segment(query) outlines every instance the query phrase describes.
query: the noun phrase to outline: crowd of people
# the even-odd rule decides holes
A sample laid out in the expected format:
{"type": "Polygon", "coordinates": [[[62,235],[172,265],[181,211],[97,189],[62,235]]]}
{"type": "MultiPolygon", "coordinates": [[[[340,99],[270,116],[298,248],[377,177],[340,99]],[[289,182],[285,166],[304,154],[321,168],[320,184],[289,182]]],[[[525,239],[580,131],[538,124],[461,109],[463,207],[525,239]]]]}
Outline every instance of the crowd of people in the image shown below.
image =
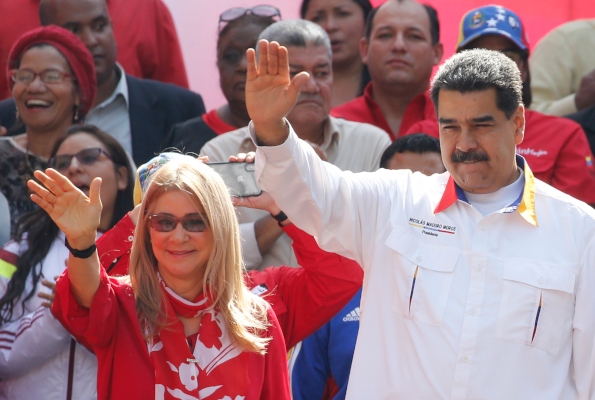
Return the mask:
{"type": "Polygon", "coordinates": [[[595,399],[595,210],[595,20],[575,20],[553,29],[532,50],[520,15],[499,5],[480,6],[462,14],[455,55],[443,61],[439,14],[432,6],[413,0],[387,0],[374,9],[369,0],[302,0],[299,19],[285,21],[275,4],[230,8],[212,22],[217,29],[217,67],[226,103],[206,111],[201,95],[189,89],[173,20],[161,0],[41,0],[24,4],[2,2],[0,12],[14,17],[0,29],[0,67],[7,73],[0,90],[0,399],[371,399],[595,399]],[[234,197],[209,162],[254,163],[255,178],[263,191],[259,196],[234,197]]]}

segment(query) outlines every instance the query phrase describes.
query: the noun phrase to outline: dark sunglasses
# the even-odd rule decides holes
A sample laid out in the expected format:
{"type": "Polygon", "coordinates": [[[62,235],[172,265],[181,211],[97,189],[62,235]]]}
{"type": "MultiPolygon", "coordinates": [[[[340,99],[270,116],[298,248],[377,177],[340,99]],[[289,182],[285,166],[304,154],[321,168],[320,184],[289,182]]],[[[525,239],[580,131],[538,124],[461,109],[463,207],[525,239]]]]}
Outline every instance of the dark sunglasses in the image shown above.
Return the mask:
{"type": "Polygon", "coordinates": [[[74,157],[83,165],[91,165],[97,161],[103,153],[108,159],[112,159],[107,152],[100,148],[90,148],[82,150],[75,154],[64,154],[53,157],[49,160],[49,166],[57,170],[58,171],[62,171],[68,168],[71,164],[72,158],[74,157]]]}
{"type": "Polygon", "coordinates": [[[152,229],[159,232],[170,232],[174,230],[179,222],[187,232],[202,232],[206,230],[207,226],[201,215],[196,213],[197,214],[188,214],[181,218],[177,218],[167,214],[153,214],[149,215],[149,224],[152,229]]]}
{"type": "Polygon", "coordinates": [[[281,14],[279,9],[273,6],[267,5],[258,5],[251,8],[239,7],[235,7],[227,10],[222,13],[219,18],[219,29],[222,30],[222,23],[227,23],[242,17],[247,14],[252,14],[258,16],[268,17],[273,18],[277,17],[281,18],[281,14]]]}

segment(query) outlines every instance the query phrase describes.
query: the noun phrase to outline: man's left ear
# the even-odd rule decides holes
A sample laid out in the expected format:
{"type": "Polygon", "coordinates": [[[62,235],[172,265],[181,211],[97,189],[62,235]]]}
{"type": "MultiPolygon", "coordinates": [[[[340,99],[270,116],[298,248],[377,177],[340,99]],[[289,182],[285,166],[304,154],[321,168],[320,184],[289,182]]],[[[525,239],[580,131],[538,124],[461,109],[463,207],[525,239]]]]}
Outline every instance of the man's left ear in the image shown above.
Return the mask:
{"type": "Polygon", "coordinates": [[[117,186],[118,190],[123,190],[127,188],[128,180],[128,171],[127,167],[123,166],[119,166],[116,170],[117,186]]]}
{"type": "Polygon", "coordinates": [[[434,65],[438,65],[441,61],[444,53],[443,45],[440,41],[433,46],[434,54],[434,65]]]}
{"type": "Polygon", "coordinates": [[[513,121],[515,125],[515,142],[517,146],[522,142],[524,138],[525,124],[525,107],[521,104],[514,113],[512,117],[513,121]]]}

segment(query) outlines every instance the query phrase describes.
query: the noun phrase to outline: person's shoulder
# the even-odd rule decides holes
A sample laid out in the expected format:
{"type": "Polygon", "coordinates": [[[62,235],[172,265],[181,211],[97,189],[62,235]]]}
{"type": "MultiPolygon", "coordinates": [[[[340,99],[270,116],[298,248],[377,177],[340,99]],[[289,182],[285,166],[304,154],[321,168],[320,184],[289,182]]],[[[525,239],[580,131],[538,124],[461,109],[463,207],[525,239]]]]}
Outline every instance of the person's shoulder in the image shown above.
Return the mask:
{"type": "Polygon", "coordinates": [[[193,133],[193,134],[204,129],[204,127],[209,127],[203,120],[202,116],[198,116],[182,122],[177,123],[172,128],[178,133],[186,132],[187,131],[193,133]]]}
{"type": "Polygon", "coordinates": [[[553,29],[551,32],[564,35],[569,36],[576,39],[580,39],[586,37],[591,37],[595,32],[595,18],[590,19],[579,19],[567,22],[553,29]]]}
{"type": "Polygon", "coordinates": [[[138,90],[144,90],[155,94],[160,97],[167,96],[167,101],[172,99],[181,98],[185,100],[189,98],[202,98],[199,94],[171,83],[167,83],[149,79],[145,79],[139,78],[126,74],[126,77],[129,93],[138,90]]]}
{"type": "Polygon", "coordinates": [[[209,156],[212,162],[222,162],[227,161],[229,156],[233,154],[237,154],[240,150],[241,145],[247,140],[251,140],[249,129],[248,127],[243,127],[232,131],[221,134],[210,140],[202,147],[200,154],[209,156]]]}
{"type": "Polygon", "coordinates": [[[565,116],[565,118],[571,119],[572,120],[582,125],[586,122],[591,120],[595,120],[595,106],[592,106],[585,109],[576,112],[565,116]]]}
{"type": "Polygon", "coordinates": [[[10,97],[0,101],[0,111],[3,110],[10,108],[15,109],[16,107],[16,105],[14,99],[11,97],[10,97]]]}
{"type": "MultiPolygon", "coordinates": [[[[555,210],[560,215],[565,215],[570,218],[575,217],[579,221],[583,220],[593,225],[593,229],[595,230],[595,209],[589,205],[563,192],[540,180],[535,177],[535,196],[536,202],[543,202],[547,203],[547,208],[551,211],[555,210]]],[[[536,217],[539,219],[539,212],[536,217]]]]}
{"type": "Polygon", "coordinates": [[[225,146],[231,144],[241,143],[241,142],[250,137],[250,132],[248,127],[243,127],[232,131],[221,134],[209,141],[205,146],[214,146],[212,147],[225,146]]]}
{"type": "Polygon", "coordinates": [[[380,128],[376,126],[366,122],[360,122],[348,120],[347,119],[330,116],[330,119],[332,123],[340,133],[347,132],[351,135],[357,136],[374,137],[383,139],[387,139],[390,143],[390,139],[387,132],[380,128]]]}
{"type": "Polygon", "coordinates": [[[568,118],[546,114],[533,110],[525,110],[526,120],[526,131],[540,130],[534,134],[544,137],[549,134],[553,134],[559,137],[562,136],[567,136],[573,134],[577,131],[581,131],[582,129],[578,123],[568,118]]]}

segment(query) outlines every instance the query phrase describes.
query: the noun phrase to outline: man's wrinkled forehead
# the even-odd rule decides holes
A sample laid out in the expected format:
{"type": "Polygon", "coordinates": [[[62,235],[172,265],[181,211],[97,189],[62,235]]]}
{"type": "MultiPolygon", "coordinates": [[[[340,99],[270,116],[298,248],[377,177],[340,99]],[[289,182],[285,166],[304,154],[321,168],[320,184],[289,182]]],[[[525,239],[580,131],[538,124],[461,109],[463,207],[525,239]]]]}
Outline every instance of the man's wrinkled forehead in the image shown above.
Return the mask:
{"type": "Polygon", "coordinates": [[[312,66],[313,69],[320,68],[331,68],[331,58],[327,51],[326,47],[322,45],[317,45],[309,44],[305,46],[288,46],[288,59],[290,68],[295,69],[305,70],[312,66]]]}

